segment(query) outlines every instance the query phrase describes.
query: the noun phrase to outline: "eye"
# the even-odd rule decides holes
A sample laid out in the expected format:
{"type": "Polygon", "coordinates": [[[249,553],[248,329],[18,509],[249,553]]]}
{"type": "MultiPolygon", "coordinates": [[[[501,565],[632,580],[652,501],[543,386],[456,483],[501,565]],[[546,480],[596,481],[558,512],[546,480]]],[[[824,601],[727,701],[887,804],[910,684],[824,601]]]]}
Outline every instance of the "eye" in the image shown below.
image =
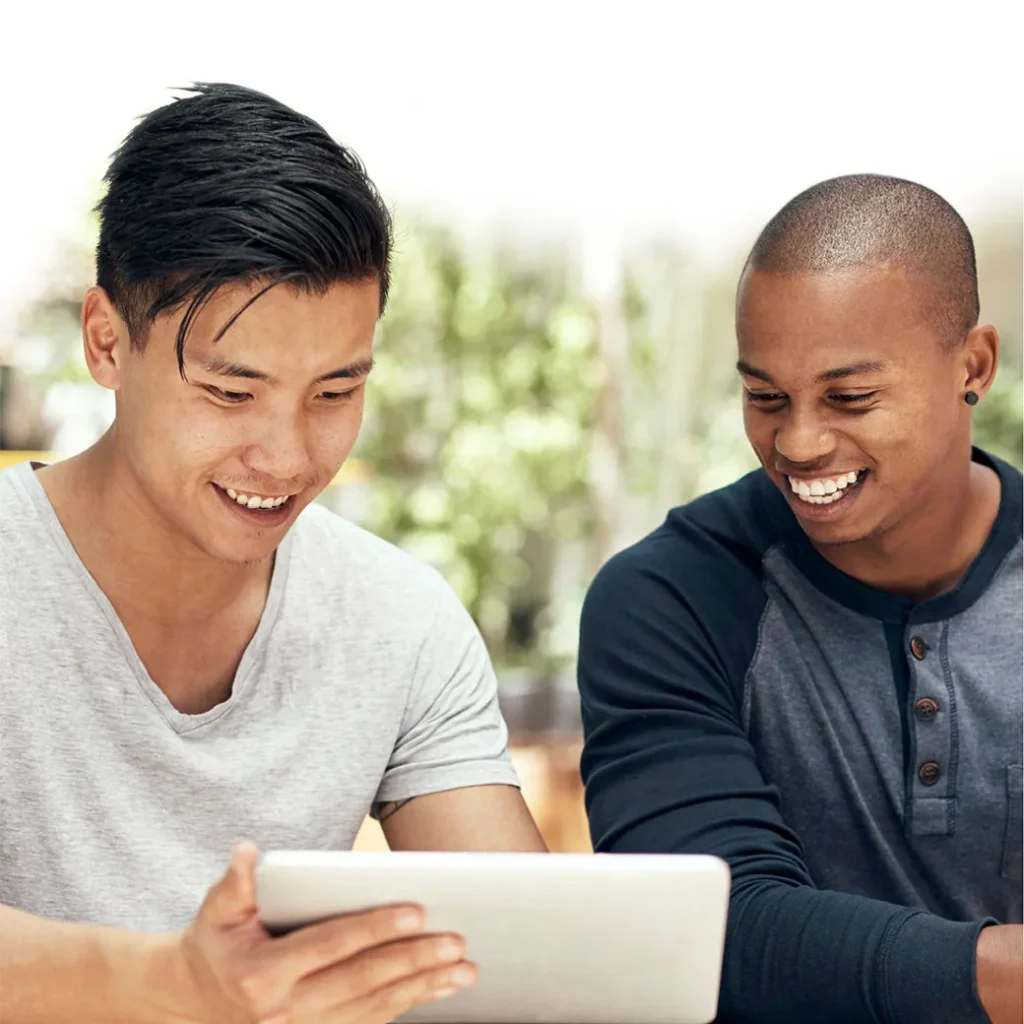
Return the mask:
{"type": "Polygon", "coordinates": [[[209,393],[214,397],[230,404],[239,404],[246,401],[252,397],[249,393],[224,390],[215,386],[209,385],[204,385],[205,389],[209,393]]]}
{"type": "Polygon", "coordinates": [[[864,402],[878,394],[877,390],[864,393],[854,394],[850,394],[834,393],[830,395],[830,398],[841,403],[850,404],[864,402]]]}
{"type": "Polygon", "coordinates": [[[362,384],[357,386],[346,391],[331,391],[321,392],[318,397],[329,404],[339,404],[352,399],[358,391],[362,388],[362,384]]]}
{"type": "Polygon", "coordinates": [[[786,397],[783,393],[775,392],[757,392],[746,390],[745,394],[747,401],[756,404],[766,404],[777,403],[781,401],[786,397]]]}

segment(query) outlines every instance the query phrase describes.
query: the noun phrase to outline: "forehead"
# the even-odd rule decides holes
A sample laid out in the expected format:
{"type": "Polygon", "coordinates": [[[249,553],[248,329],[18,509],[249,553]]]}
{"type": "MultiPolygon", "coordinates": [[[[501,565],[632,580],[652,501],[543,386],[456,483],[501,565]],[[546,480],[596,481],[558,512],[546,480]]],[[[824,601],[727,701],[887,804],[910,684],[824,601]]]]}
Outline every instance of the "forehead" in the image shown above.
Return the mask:
{"type": "Polygon", "coordinates": [[[737,303],[737,339],[742,360],[766,368],[768,363],[806,365],[808,370],[819,369],[818,364],[838,364],[868,361],[903,362],[937,353],[941,348],[922,296],[922,282],[900,268],[882,266],[831,273],[803,273],[781,274],[753,271],[742,280],[737,303]]]}
{"type": "Polygon", "coordinates": [[[220,360],[260,363],[262,368],[286,374],[289,367],[301,371],[325,361],[330,362],[358,356],[372,345],[379,310],[379,286],[376,280],[336,284],[321,292],[305,292],[283,282],[260,295],[231,322],[264,285],[232,285],[219,289],[198,315],[189,334],[185,352],[187,363],[202,362],[215,353],[220,360]]]}

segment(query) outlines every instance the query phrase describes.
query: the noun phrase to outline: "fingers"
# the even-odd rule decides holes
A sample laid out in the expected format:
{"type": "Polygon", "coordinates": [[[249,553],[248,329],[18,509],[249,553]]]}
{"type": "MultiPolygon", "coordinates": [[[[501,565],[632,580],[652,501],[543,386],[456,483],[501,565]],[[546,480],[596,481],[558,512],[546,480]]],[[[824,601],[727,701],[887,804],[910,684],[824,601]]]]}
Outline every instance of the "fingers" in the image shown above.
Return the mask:
{"type": "Polygon", "coordinates": [[[418,986],[431,985],[434,989],[459,986],[458,971],[463,971],[463,982],[475,979],[475,971],[462,961],[464,941],[456,935],[429,935],[368,950],[351,959],[303,979],[295,989],[293,997],[296,1007],[313,1017],[343,1005],[358,1003],[409,979],[418,978],[418,986]]]}
{"type": "Polygon", "coordinates": [[[251,918],[256,912],[255,866],[259,858],[259,850],[252,843],[239,843],[234,849],[230,866],[222,878],[209,890],[199,913],[211,926],[228,927],[251,918]]]}
{"type": "Polygon", "coordinates": [[[410,936],[424,927],[423,911],[413,905],[379,908],[342,916],[304,927],[272,941],[268,952],[285,976],[294,980],[350,959],[363,952],[410,936]]]}
{"type": "Polygon", "coordinates": [[[377,908],[310,925],[275,939],[258,926],[254,871],[260,852],[249,843],[237,846],[226,874],[211,888],[195,921],[182,937],[190,952],[201,995],[219,1011],[222,1006],[244,1007],[253,1019],[270,1021],[275,1013],[289,1020],[319,1020],[325,1012],[333,1020],[385,1019],[393,1019],[417,1003],[449,995],[475,980],[475,968],[463,961],[464,943],[457,935],[421,935],[425,916],[419,907],[403,905],[377,908]]]}
{"type": "MultiPolygon", "coordinates": [[[[454,965],[436,968],[403,978],[334,1010],[330,1019],[340,1021],[382,1020],[392,1021],[408,1012],[413,1006],[450,997],[475,982],[478,973],[474,964],[463,961],[454,965]]],[[[302,1020],[306,1008],[297,1006],[297,1019],[302,1020]]],[[[316,1015],[309,1019],[320,1019],[316,1015]]]]}

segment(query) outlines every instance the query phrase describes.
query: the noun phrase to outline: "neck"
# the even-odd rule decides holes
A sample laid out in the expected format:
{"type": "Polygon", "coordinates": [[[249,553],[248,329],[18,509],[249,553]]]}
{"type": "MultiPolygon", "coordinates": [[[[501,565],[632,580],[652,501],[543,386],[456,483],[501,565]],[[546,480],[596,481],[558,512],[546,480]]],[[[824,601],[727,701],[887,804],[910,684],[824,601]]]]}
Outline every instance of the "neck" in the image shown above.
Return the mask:
{"type": "Polygon", "coordinates": [[[891,528],[853,544],[815,546],[828,561],[847,574],[869,585],[920,602],[954,589],[984,545],[998,513],[1001,489],[997,474],[987,467],[971,461],[969,451],[954,473],[943,475],[915,507],[920,511],[891,528]]]}
{"type": "Polygon", "coordinates": [[[180,533],[145,494],[119,449],[112,430],[91,448],[76,457],[39,471],[39,477],[56,513],[84,565],[116,607],[122,604],[149,620],[178,624],[203,622],[216,617],[254,587],[268,588],[274,558],[251,563],[233,564],[210,557],[180,533]]]}

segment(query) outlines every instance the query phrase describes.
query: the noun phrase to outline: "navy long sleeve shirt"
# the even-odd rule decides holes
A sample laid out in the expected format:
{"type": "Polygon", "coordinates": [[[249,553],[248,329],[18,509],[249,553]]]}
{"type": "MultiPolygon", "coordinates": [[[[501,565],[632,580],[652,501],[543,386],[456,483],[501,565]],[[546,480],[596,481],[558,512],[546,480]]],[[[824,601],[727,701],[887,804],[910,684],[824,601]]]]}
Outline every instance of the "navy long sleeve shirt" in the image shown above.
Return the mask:
{"type": "Polygon", "coordinates": [[[1022,605],[1021,474],[978,450],[974,457],[996,468],[1002,483],[1001,505],[989,539],[956,590],[919,605],[871,588],[839,571],[815,552],[784,499],[762,470],[670,513],[662,527],[606,564],[589,590],[583,611],[578,673],[585,735],[582,769],[594,847],[601,852],[698,852],[719,855],[734,874],[718,1020],[759,1024],[954,1024],[986,1024],[975,990],[975,944],[985,922],[1021,922],[1022,605]]]}

